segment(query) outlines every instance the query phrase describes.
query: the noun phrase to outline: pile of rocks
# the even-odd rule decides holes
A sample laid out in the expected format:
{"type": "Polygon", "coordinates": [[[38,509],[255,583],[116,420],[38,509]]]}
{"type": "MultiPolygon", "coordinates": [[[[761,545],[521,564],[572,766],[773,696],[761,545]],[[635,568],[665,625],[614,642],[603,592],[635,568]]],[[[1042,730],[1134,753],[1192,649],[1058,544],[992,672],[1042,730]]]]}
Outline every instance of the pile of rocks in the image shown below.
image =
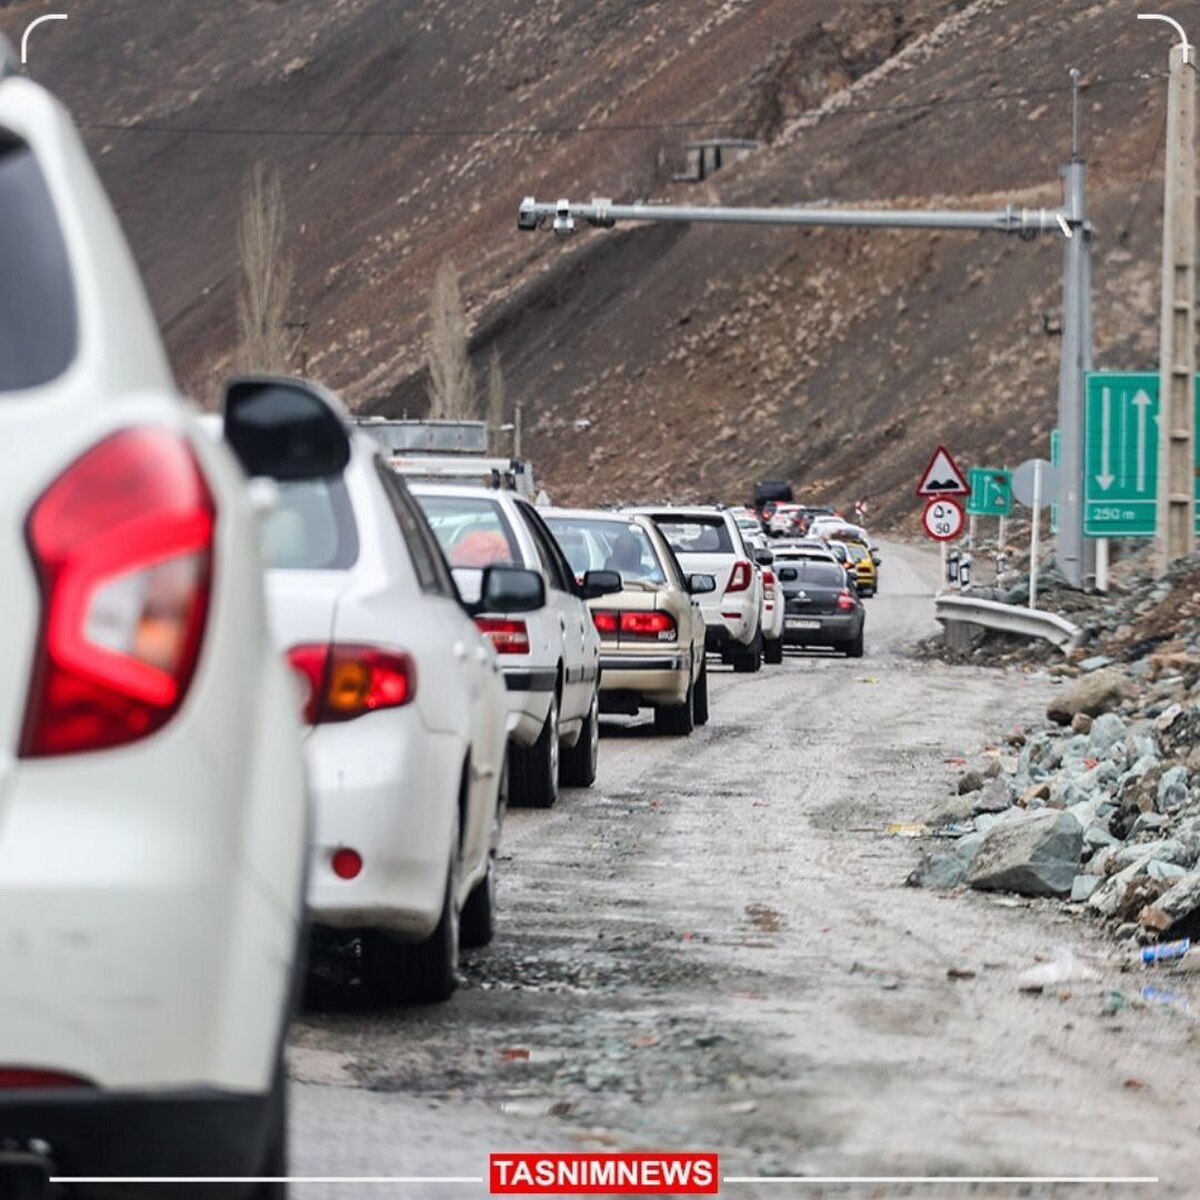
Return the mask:
{"type": "Polygon", "coordinates": [[[1119,934],[1145,941],[1200,933],[1200,631],[1190,632],[1182,643],[1120,665],[1103,655],[1057,669],[1065,683],[1048,707],[1046,729],[1015,731],[958,780],[958,793],[928,815],[926,826],[953,839],[947,851],[927,857],[908,879],[913,886],[978,888],[1068,899],[1117,924],[1119,934]]]}

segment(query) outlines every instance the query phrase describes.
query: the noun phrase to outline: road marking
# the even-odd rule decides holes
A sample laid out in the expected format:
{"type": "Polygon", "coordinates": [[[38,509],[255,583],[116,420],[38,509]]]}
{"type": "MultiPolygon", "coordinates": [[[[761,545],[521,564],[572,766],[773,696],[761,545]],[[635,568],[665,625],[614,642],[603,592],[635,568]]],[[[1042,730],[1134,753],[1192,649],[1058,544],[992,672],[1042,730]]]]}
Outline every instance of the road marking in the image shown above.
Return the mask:
{"type": "Polygon", "coordinates": [[[30,34],[39,25],[48,21],[64,21],[69,19],[69,14],[47,14],[35,19],[26,29],[21,40],[21,61],[22,65],[27,65],[27,47],[30,34]]]}

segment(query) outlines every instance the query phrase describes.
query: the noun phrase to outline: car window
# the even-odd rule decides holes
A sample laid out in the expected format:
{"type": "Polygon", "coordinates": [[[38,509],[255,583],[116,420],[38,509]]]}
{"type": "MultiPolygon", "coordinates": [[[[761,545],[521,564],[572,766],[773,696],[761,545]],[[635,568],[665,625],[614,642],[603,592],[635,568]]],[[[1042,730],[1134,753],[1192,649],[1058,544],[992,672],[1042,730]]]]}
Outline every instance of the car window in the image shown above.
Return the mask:
{"type": "Polygon", "coordinates": [[[664,585],[666,576],[649,536],[641,527],[626,521],[552,516],[545,519],[577,577],[586,571],[600,569],[619,572],[625,580],[664,585]],[[588,556],[582,570],[579,565],[584,562],[581,547],[588,556]]]}
{"type": "Polygon", "coordinates": [[[75,297],[68,255],[49,192],[33,152],[23,143],[0,133],[0,392],[22,390],[45,385],[63,374],[75,357],[78,336],[75,297]]]}
{"type": "Polygon", "coordinates": [[[705,553],[718,553],[731,554],[735,552],[728,527],[723,517],[677,517],[655,514],[652,518],[676,554],[705,553]]]}
{"type": "Polygon", "coordinates": [[[486,496],[448,496],[417,493],[414,497],[428,519],[429,524],[451,567],[524,566],[514,532],[499,503],[486,496]]]}
{"type": "Polygon", "coordinates": [[[403,481],[383,462],[376,458],[374,466],[397,520],[412,561],[419,585],[425,593],[453,598],[457,593],[439,545],[429,529],[428,522],[415,504],[403,481]]]}
{"type": "Polygon", "coordinates": [[[359,541],[351,503],[343,479],[324,479],[278,483],[278,502],[262,523],[263,545],[267,566],[280,569],[311,570],[345,569],[356,563],[359,553],[359,541]]]}
{"type": "Polygon", "coordinates": [[[529,529],[533,537],[550,585],[560,591],[568,592],[572,591],[574,574],[568,562],[542,519],[529,504],[519,503],[515,506],[529,529]]]}

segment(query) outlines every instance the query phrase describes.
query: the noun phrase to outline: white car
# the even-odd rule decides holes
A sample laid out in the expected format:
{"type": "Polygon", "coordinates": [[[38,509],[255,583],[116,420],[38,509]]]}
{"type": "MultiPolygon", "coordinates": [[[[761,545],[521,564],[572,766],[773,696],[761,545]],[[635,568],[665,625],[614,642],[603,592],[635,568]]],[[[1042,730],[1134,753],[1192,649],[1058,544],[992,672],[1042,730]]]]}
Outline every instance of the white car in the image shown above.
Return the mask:
{"type": "Polygon", "coordinates": [[[763,611],[762,618],[763,640],[763,656],[766,663],[776,665],[783,662],[784,652],[784,630],[785,608],[784,597],[773,564],[765,564],[761,565],[763,589],[763,611]]]}
{"type": "Polygon", "coordinates": [[[480,629],[490,636],[500,658],[508,693],[512,803],[547,808],[556,803],[560,785],[588,787],[594,782],[598,763],[600,641],[586,600],[621,591],[621,578],[616,572],[592,571],[577,583],[569,563],[534,505],[513,491],[467,486],[415,484],[411,488],[458,578],[466,571],[500,565],[536,570],[544,579],[547,603],[541,612],[521,613],[491,607],[475,618],[480,629]]]}
{"type": "MultiPolygon", "coordinates": [[[[322,939],[339,944],[334,929],[358,940],[362,975],[389,1000],[445,1000],[457,985],[458,946],[490,942],[494,927],[496,857],[506,801],[506,698],[496,654],[476,628],[424,517],[374,439],[354,428],[340,402],[322,389],[298,380],[246,379],[229,386],[224,431],[250,476],[275,479],[279,495],[263,529],[269,561],[267,591],[275,640],[304,684],[305,755],[317,808],[309,881],[309,911],[322,939]],[[291,462],[323,444],[328,470],[318,478],[289,479],[291,462]]],[[[545,601],[540,577],[531,572],[493,571],[483,587],[513,608],[540,608],[545,601]]]]}
{"type": "MultiPolygon", "coordinates": [[[[0,1104],[0,1195],[40,1194],[46,1176],[275,1176],[287,1174],[283,1044],[302,950],[308,809],[294,681],[268,638],[255,505],[233,455],[206,435],[178,393],[133,258],[68,115],[41,86],[6,72],[0,45],[0,568],[0,1104]]],[[[249,1184],[222,1195],[263,1196],[249,1184]]]]}
{"type": "Polygon", "coordinates": [[[716,591],[700,598],[706,625],[707,650],[716,652],[738,672],[758,672],[763,662],[763,584],[761,572],[745,545],[733,514],[728,510],[706,507],[666,507],[636,507],[626,511],[649,516],[663,533],[686,573],[709,574],[716,580],[716,591]]]}

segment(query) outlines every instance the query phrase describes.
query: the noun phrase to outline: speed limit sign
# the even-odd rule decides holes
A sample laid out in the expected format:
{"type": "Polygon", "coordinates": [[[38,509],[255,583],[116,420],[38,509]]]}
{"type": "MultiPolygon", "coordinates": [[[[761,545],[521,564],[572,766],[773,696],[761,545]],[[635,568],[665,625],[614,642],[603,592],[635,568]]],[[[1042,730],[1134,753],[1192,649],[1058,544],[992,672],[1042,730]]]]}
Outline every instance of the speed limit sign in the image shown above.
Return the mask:
{"type": "Polygon", "coordinates": [[[923,526],[926,533],[932,539],[945,542],[957,539],[962,533],[965,523],[965,515],[963,507],[957,500],[947,497],[930,499],[923,515],[923,526]]]}

